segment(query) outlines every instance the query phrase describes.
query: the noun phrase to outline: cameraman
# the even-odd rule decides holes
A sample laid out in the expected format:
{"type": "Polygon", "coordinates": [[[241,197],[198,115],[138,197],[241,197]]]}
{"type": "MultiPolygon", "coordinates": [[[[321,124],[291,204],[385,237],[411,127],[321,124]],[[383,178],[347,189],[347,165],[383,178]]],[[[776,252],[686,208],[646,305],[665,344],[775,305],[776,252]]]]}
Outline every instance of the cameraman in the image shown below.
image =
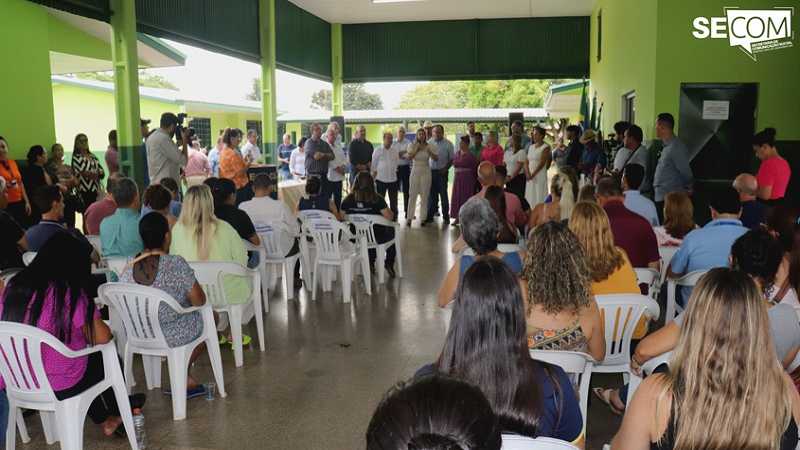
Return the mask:
{"type": "Polygon", "coordinates": [[[171,178],[175,180],[181,180],[180,167],[187,165],[188,153],[189,131],[181,126],[182,133],[178,138],[181,143],[180,150],[172,139],[181,121],[174,113],[163,113],[160,120],[160,126],[147,139],[147,158],[149,170],[149,176],[152,183],[157,183],[166,178],[171,178]]]}

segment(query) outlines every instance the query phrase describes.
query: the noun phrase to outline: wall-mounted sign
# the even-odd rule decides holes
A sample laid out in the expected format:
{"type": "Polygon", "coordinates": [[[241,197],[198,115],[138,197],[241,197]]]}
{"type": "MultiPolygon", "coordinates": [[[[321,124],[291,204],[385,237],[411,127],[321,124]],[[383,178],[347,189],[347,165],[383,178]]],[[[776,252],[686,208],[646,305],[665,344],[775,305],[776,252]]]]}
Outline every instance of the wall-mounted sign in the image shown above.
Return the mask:
{"type": "Polygon", "coordinates": [[[775,7],[770,10],[746,10],[733,7],[724,7],[725,17],[696,17],[693,22],[694,29],[693,36],[698,39],[728,39],[731,47],[738,47],[755,62],[757,53],[792,48],[794,33],[792,26],[792,18],[794,11],[794,7],[775,7]]]}
{"type": "Polygon", "coordinates": [[[730,108],[729,101],[717,101],[707,100],[703,102],[703,120],[728,120],[729,116],[729,110],[730,108]]]}

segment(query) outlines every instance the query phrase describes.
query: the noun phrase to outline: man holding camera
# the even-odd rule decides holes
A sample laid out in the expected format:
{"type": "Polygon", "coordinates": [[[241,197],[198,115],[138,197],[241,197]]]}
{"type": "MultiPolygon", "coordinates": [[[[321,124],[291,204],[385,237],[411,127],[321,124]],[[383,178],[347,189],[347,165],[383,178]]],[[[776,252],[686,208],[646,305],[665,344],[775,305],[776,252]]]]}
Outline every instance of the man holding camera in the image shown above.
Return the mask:
{"type": "Polygon", "coordinates": [[[180,181],[180,167],[187,165],[189,135],[188,130],[179,126],[182,121],[174,113],[163,113],[160,120],[160,126],[147,139],[147,157],[150,182],[157,183],[168,177],[180,181]],[[182,144],[180,150],[173,140],[173,136],[179,128],[181,133],[178,137],[182,144]]]}

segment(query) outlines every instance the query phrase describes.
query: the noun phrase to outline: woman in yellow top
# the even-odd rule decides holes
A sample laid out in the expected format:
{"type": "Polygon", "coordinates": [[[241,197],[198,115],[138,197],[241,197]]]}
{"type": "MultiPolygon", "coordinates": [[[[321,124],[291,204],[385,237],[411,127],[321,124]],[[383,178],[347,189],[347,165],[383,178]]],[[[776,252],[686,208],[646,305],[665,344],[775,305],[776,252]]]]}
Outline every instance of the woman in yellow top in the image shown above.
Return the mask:
{"type": "MultiPolygon", "coordinates": [[[[247,251],[239,235],[231,225],[224,221],[218,220],[214,215],[213,197],[210,188],[204,184],[191,186],[186,192],[180,217],[172,229],[172,241],[170,245],[170,253],[182,256],[188,261],[234,261],[246,267],[248,259],[247,251]]],[[[247,278],[230,275],[224,277],[223,284],[229,303],[240,304],[246,302],[252,293],[252,286],[247,278]]],[[[254,316],[254,308],[248,308],[243,315],[242,323],[248,323],[254,316]]],[[[218,330],[223,331],[227,328],[227,318],[221,315],[218,330]]],[[[244,336],[244,345],[250,342],[250,336],[244,336]]],[[[229,334],[226,339],[231,340],[229,334]]]]}
{"type": "MultiPolygon", "coordinates": [[[[635,272],[624,250],[614,245],[614,239],[608,217],[602,207],[593,202],[579,202],[574,206],[569,219],[569,228],[578,238],[585,251],[591,279],[591,290],[593,295],[614,294],[641,294],[635,272]]],[[[641,318],[634,330],[631,348],[635,347],[639,340],[643,339],[647,331],[645,318],[641,318]]],[[[619,413],[620,409],[616,408],[608,397],[617,391],[595,388],[595,392],[611,409],[615,413],[619,413]]]]}

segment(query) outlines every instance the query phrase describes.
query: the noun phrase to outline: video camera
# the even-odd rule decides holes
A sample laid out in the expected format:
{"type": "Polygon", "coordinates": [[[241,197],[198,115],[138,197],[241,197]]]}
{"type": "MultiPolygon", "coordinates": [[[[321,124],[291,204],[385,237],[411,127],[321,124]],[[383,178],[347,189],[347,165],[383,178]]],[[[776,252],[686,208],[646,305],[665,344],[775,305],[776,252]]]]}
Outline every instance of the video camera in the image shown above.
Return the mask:
{"type": "Polygon", "coordinates": [[[616,140],[616,135],[613,133],[609,133],[607,139],[603,141],[603,148],[608,152],[612,151],[620,146],[622,143],[616,140]]]}
{"type": "Polygon", "coordinates": [[[185,113],[177,113],[178,121],[179,121],[176,127],[175,135],[177,140],[182,141],[183,132],[186,128],[188,135],[190,142],[196,134],[194,128],[190,127],[184,127],[183,124],[187,119],[188,115],[185,113]]]}

